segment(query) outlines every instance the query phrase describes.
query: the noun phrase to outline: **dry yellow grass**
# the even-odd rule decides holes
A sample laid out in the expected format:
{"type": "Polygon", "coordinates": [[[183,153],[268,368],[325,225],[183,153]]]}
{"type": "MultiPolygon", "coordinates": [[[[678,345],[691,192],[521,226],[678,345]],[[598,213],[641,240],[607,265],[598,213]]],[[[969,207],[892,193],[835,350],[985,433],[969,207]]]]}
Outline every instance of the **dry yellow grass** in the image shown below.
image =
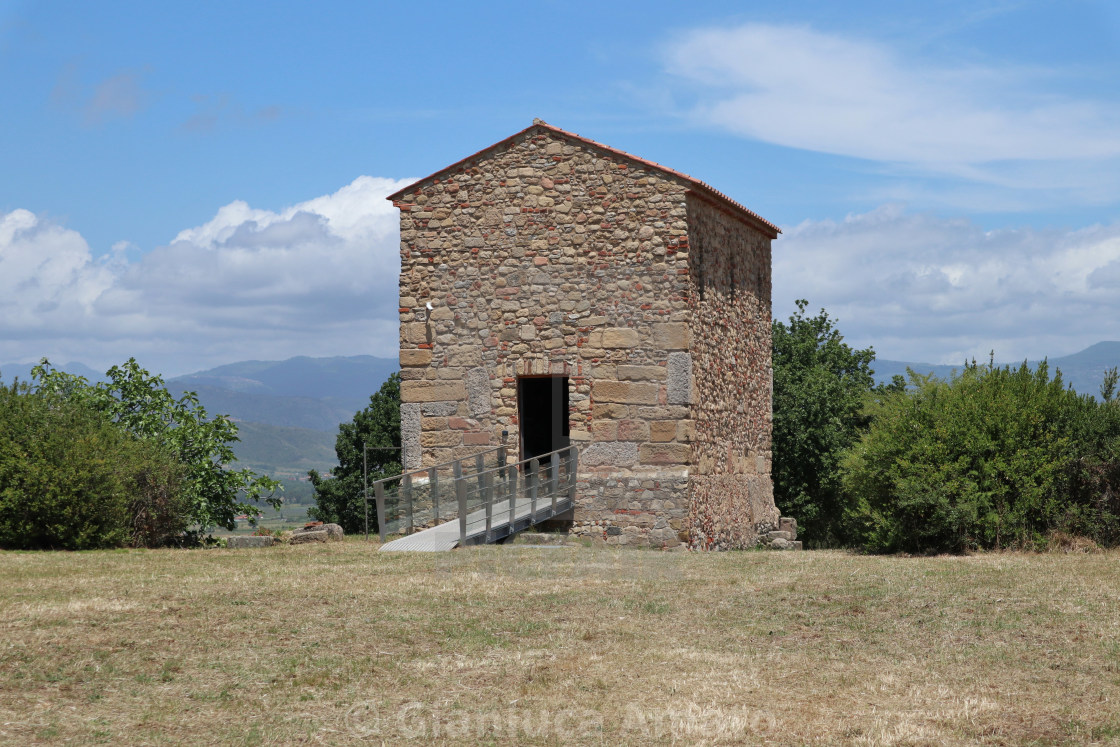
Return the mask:
{"type": "Polygon", "coordinates": [[[419,743],[744,744],[1115,744],[1120,735],[1120,554],[1008,554],[927,558],[862,557],[835,552],[676,554],[602,548],[476,548],[445,555],[377,555],[374,545],[353,542],[252,551],[154,551],[0,554],[0,742],[153,743],[419,743]]]}

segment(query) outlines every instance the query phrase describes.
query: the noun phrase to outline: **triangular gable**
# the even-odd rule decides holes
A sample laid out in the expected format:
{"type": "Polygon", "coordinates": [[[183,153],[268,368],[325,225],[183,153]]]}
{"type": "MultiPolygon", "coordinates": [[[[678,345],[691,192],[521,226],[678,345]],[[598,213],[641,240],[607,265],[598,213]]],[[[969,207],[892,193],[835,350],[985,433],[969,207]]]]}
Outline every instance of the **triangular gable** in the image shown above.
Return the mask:
{"type": "Polygon", "coordinates": [[[706,183],[686,174],[606,145],[558,128],[536,119],[531,126],[450,165],[390,195],[387,199],[396,203],[406,194],[448,173],[456,170],[470,162],[478,160],[524,136],[537,132],[546,132],[581,145],[643,166],[688,184],[697,195],[725,209],[761,230],[773,239],[781,232],[780,228],[706,183]]]}

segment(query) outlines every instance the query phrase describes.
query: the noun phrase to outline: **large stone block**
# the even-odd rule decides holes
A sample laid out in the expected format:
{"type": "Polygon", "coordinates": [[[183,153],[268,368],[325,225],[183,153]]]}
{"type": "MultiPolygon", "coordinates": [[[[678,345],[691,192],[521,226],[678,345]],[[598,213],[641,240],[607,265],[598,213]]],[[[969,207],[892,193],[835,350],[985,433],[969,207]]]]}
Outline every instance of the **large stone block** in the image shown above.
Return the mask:
{"type": "Polygon", "coordinates": [[[690,343],[690,332],[689,325],[684,322],[669,322],[652,325],[652,341],[655,348],[662,350],[688,350],[690,343]]]}
{"type": "Polygon", "coordinates": [[[622,442],[615,441],[593,443],[580,453],[580,465],[588,467],[605,466],[630,466],[638,462],[638,445],[633,442],[622,442]]]}
{"type": "Polygon", "coordinates": [[[626,419],[618,422],[618,439],[628,441],[647,441],[650,437],[650,428],[648,423],[643,420],[636,420],[626,419]]]}
{"type": "Polygon", "coordinates": [[[452,400],[464,400],[467,396],[467,386],[462,382],[440,380],[436,381],[420,380],[422,381],[401,381],[401,402],[434,402],[452,400]]]}
{"type": "Polygon", "coordinates": [[[427,366],[431,363],[432,357],[432,351],[429,349],[401,349],[399,356],[400,365],[403,367],[420,367],[427,366]]]}
{"type": "Polygon", "coordinates": [[[597,347],[601,347],[609,349],[626,348],[632,348],[639,344],[640,339],[637,331],[631,328],[619,328],[607,328],[592,334],[601,334],[601,340],[597,347]]]}
{"type": "Polygon", "coordinates": [[[401,429],[402,463],[407,469],[415,469],[421,467],[422,457],[422,450],[420,438],[422,424],[421,405],[414,403],[402,403],[400,407],[401,429]]]}
{"type": "MultiPolygon", "coordinates": [[[[420,404],[422,416],[439,417],[446,417],[456,415],[459,411],[459,402],[455,401],[435,401],[420,404]]],[[[404,406],[402,404],[402,412],[404,406]]]]}
{"type": "Polygon", "coordinates": [[[650,423],[650,440],[654,442],[668,442],[673,441],[676,436],[678,427],[678,421],[668,420],[662,421],[654,421],[650,423]]]}
{"type": "Polygon", "coordinates": [[[629,404],[656,404],[658,401],[659,385],[651,384],[605,380],[597,380],[593,382],[592,395],[596,401],[629,404]]]}
{"type": "Polygon", "coordinates": [[[627,417],[630,409],[627,405],[615,403],[604,403],[596,402],[592,408],[592,417],[596,420],[605,418],[612,419],[619,419],[627,417]]]}
{"type": "Polygon", "coordinates": [[[448,365],[458,367],[472,367],[482,365],[482,351],[476,346],[456,345],[449,348],[447,355],[448,365]]]}
{"type": "Polygon", "coordinates": [[[428,326],[426,322],[414,322],[401,325],[401,334],[404,341],[413,344],[430,343],[428,331],[428,326]]]}
{"type": "Polygon", "coordinates": [[[646,443],[639,446],[639,456],[641,463],[652,465],[677,465],[691,463],[691,447],[687,444],[665,443],[646,443]]]}
{"type": "Polygon", "coordinates": [[[491,411],[491,389],[489,376],[485,368],[481,367],[469,369],[465,378],[469,412],[473,417],[489,415],[491,411]]]}
{"type": "Polygon", "coordinates": [[[665,379],[667,375],[666,368],[659,366],[617,365],[617,379],[631,381],[661,381],[665,379]]]}
{"type": "Polygon", "coordinates": [[[447,430],[443,431],[425,432],[420,434],[420,445],[425,448],[461,446],[463,442],[463,433],[459,431],[454,431],[447,430]]]}
{"type": "Polygon", "coordinates": [[[689,353],[681,352],[677,352],[669,354],[666,368],[667,372],[667,401],[671,404],[690,404],[692,397],[692,358],[689,353]]]}
{"type": "Polygon", "coordinates": [[[595,441],[613,441],[618,439],[618,421],[599,419],[592,422],[591,433],[595,441]]]}

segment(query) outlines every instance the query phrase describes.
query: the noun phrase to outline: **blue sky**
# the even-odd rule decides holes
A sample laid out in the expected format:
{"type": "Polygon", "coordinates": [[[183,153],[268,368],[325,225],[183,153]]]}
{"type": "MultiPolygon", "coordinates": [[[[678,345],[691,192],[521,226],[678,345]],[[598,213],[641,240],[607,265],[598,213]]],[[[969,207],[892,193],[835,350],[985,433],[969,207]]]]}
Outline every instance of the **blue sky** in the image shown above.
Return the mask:
{"type": "Polygon", "coordinates": [[[1062,355],[1120,334],[1120,7],[1100,2],[583,3],[320,3],[0,3],[0,361],[78,360],[103,368],[131,356],[169,376],[243,358],[395,353],[396,216],[383,195],[529,125],[535,117],[702,178],[784,228],[774,247],[774,315],[786,317],[799,296],[829,310],[853,345],[873,345],[883,358],[953,362],[994,349],[1000,359],[1062,355]]]}

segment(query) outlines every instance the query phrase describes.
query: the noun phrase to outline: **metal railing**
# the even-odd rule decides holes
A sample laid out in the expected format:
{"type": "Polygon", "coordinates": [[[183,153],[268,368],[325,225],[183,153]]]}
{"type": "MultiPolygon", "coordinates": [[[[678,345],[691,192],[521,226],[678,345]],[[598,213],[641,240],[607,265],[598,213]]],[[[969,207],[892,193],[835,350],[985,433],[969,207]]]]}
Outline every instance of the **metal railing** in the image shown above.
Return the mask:
{"type": "Polygon", "coordinates": [[[507,465],[505,446],[465,458],[373,482],[379,536],[384,545],[387,535],[396,534],[405,536],[452,521],[458,521],[458,545],[495,542],[568,510],[574,505],[578,471],[578,448],[574,445],[507,465]]]}
{"type": "Polygon", "coordinates": [[[367,541],[369,536],[369,505],[372,489],[376,507],[379,535],[384,544],[386,534],[386,516],[394,517],[389,533],[407,533],[439,524],[455,515],[454,479],[457,472],[469,474],[486,469],[489,464],[496,466],[505,462],[505,445],[482,450],[468,457],[449,461],[369,482],[364,474],[365,533],[367,541]]]}

